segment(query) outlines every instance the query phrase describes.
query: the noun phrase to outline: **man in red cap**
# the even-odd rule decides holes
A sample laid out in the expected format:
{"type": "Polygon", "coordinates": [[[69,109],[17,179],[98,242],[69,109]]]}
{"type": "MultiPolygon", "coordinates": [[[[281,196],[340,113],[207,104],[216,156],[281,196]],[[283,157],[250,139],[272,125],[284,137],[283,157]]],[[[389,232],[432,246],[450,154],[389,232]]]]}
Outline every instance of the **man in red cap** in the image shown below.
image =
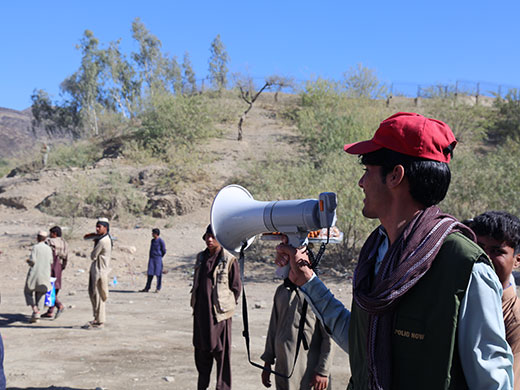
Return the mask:
{"type": "Polygon", "coordinates": [[[290,279],[303,291],[315,312],[340,346],[349,353],[352,377],[349,386],[350,390],[369,389],[433,389],[512,389],[513,380],[511,351],[506,341],[501,309],[502,287],[487,256],[476,244],[473,232],[450,215],[442,213],[436,205],[445,198],[452,175],[448,166],[456,141],[451,129],[443,122],[412,113],[397,113],[382,122],[371,140],[345,145],[346,153],[359,155],[365,171],[358,183],[365,195],[362,212],[365,217],[380,220],[380,226],[371,233],[361,250],[357,267],[354,274],[352,311],[347,310],[331,293],[308,266],[308,258],[304,249],[297,249],[284,244],[278,246],[276,262],[280,265],[291,264],[290,279]]]}

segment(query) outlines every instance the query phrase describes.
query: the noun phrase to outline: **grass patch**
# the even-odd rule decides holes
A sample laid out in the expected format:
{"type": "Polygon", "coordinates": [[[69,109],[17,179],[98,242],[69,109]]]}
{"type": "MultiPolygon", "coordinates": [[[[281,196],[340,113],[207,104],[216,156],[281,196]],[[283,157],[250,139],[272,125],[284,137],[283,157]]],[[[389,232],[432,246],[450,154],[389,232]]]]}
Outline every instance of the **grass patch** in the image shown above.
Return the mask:
{"type": "Polygon", "coordinates": [[[82,168],[93,165],[96,162],[102,157],[103,150],[96,140],[83,140],[68,144],[64,144],[53,146],[49,153],[48,162],[48,167],[55,168],[77,167],[82,168]]]}
{"type": "Polygon", "coordinates": [[[41,211],[51,215],[63,217],[86,217],[90,218],[104,216],[114,220],[122,220],[136,216],[142,215],[147,202],[146,196],[129,183],[129,177],[116,172],[109,172],[98,177],[84,176],[78,176],[72,179],[62,187],[63,191],[52,194],[37,206],[41,211]]]}

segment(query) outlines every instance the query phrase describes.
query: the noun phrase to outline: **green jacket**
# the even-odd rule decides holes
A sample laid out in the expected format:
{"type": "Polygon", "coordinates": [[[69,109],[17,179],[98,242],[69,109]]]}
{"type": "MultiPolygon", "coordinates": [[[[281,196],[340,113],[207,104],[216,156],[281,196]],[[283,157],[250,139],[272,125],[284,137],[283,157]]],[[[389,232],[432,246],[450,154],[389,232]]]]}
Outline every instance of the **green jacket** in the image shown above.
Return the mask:
{"type": "MultiPolygon", "coordinates": [[[[392,333],[392,389],[401,390],[417,390],[468,389],[462,369],[457,346],[457,327],[460,304],[465,294],[474,264],[483,254],[482,250],[466,237],[459,233],[455,233],[448,236],[429,270],[415,286],[401,299],[396,308],[392,333]]],[[[349,389],[359,390],[368,388],[367,343],[368,314],[362,310],[353,302],[349,334],[350,358],[352,374],[349,389]]]]}

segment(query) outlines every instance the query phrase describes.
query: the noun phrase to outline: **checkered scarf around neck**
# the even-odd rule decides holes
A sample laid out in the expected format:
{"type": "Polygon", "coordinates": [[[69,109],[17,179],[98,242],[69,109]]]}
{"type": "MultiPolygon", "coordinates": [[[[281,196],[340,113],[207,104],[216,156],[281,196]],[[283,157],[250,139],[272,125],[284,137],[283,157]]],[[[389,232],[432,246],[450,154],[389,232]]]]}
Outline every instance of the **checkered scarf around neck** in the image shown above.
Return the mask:
{"type": "Polygon", "coordinates": [[[469,228],[457,221],[454,217],[442,213],[438,207],[431,206],[418,214],[405,228],[398,239],[390,246],[380,265],[378,274],[374,277],[374,266],[379,246],[386,237],[379,227],[370,235],[361,250],[358,264],[355,271],[353,280],[354,300],[361,309],[369,313],[368,346],[368,366],[371,390],[385,390],[391,387],[391,331],[395,308],[401,297],[413,287],[430,268],[447,235],[456,232],[460,232],[472,240],[477,241],[475,235],[469,228]]]}

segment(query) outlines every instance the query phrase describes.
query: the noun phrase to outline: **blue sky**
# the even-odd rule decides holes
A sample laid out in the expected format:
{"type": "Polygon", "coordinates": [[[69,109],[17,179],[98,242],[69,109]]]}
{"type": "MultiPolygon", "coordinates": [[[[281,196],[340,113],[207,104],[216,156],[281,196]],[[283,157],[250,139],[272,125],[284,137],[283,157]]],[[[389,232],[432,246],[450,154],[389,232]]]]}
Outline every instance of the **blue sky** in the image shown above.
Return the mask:
{"type": "Polygon", "coordinates": [[[59,83],[79,67],[80,56],[75,47],[86,29],[91,29],[103,45],[120,38],[127,53],[137,49],[131,37],[131,22],[138,16],[149,30],[161,40],[164,51],[181,59],[185,51],[189,52],[198,79],[207,75],[210,42],[219,33],[230,57],[230,70],[261,78],[276,73],[304,80],[318,76],[340,79],[345,71],[359,63],[374,70],[381,81],[389,83],[409,82],[413,84],[452,84],[459,80],[479,81],[520,87],[520,30],[518,26],[520,14],[520,1],[465,1],[346,1],[269,0],[259,1],[135,1],[131,0],[45,1],[30,0],[22,2],[9,1],[2,4],[0,18],[1,59],[0,64],[0,106],[20,110],[31,106],[30,95],[34,89],[43,89],[58,99],[59,83]]]}

